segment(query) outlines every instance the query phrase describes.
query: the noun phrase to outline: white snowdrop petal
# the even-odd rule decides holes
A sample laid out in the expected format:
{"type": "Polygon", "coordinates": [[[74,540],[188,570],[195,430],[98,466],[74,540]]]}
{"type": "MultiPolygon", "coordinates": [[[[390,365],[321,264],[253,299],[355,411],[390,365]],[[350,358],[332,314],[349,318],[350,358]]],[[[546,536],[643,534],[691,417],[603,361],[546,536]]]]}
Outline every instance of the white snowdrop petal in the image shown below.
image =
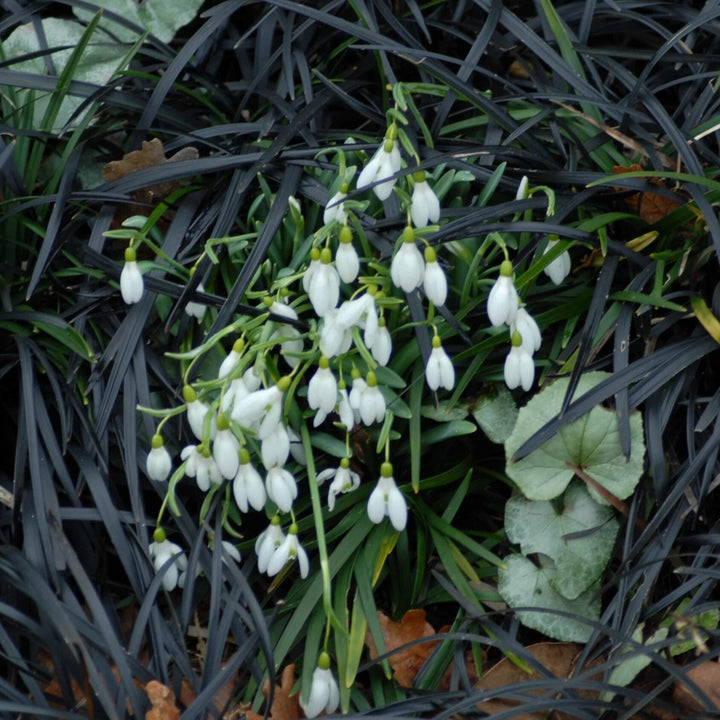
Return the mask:
{"type": "Polygon", "coordinates": [[[393,489],[388,493],[387,508],[387,514],[394,528],[399,532],[405,529],[407,522],[407,505],[404,497],[401,491],[395,486],[393,481],[393,489]]]}
{"type": "Polygon", "coordinates": [[[217,432],[213,445],[213,456],[220,472],[227,479],[233,479],[237,472],[239,465],[239,441],[230,429],[225,429],[217,432]]]}
{"type": "Polygon", "coordinates": [[[448,289],[446,276],[443,270],[437,261],[426,263],[423,279],[423,287],[426,295],[431,302],[437,306],[443,306],[447,298],[448,289]]]}
{"type": "Polygon", "coordinates": [[[146,472],[149,478],[156,481],[166,481],[172,469],[172,460],[170,454],[164,446],[157,448],[152,448],[148,454],[146,462],[146,472]]]}
{"type": "Polygon", "coordinates": [[[496,327],[506,324],[512,323],[518,308],[519,300],[512,278],[508,276],[501,275],[493,286],[488,296],[487,309],[488,315],[492,325],[496,327]]]}
{"type": "Polygon", "coordinates": [[[367,514],[372,523],[378,524],[382,522],[385,516],[385,502],[383,490],[378,482],[378,484],[369,496],[367,504],[367,514]]]}
{"type": "Polygon", "coordinates": [[[386,366],[390,358],[392,351],[392,340],[388,329],[384,326],[379,326],[375,340],[372,345],[371,350],[372,355],[379,365],[386,366]]]}
{"type": "Polygon", "coordinates": [[[129,305],[134,304],[140,301],[142,297],[144,289],[144,283],[142,274],[136,261],[129,261],[124,264],[120,277],[120,288],[122,297],[124,302],[129,305]]]}
{"type": "Polygon", "coordinates": [[[360,265],[359,258],[355,249],[351,243],[341,243],[338,248],[335,260],[338,273],[343,282],[348,283],[352,283],[358,276],[360,265]]]}

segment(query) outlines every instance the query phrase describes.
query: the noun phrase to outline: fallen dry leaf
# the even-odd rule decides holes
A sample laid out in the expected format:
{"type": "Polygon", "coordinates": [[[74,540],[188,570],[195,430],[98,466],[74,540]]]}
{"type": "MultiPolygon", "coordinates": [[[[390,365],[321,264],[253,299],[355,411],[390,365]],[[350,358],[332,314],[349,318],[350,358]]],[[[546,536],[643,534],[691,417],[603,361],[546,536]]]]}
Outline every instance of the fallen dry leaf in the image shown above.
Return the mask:
{"type": "MultiPolygon", "coordinates": [[[[716,709],[720,710],[720,664],[716,661],[707,661],[687,671],[687,678],[697,685],[715,705],[716,709]]],[[[682,683],[676,682],[673,693],[673,700],[690,711],[699,711],[705,709],[692,691],[682,683]]]]}
{"type": "MultiPolygon", "coordinates": [[[[569,678],[573,672],[581,646],[575,643],[561,642],[543,642],[526,647],[527,651],[553,675],[558,678],[569,678]]],[[[487,670],[473,687],[477,689],[493,690],[543,677],[540,673],[533,671],[530,675],[507,658],[504,658],[495,665],[487,670]]],[[[478,705],[479,709],[489,714],[501,712],[521,704],[517,701],[498,699],[484,701],[478,705]]],[[[514,720],[545,720],[551,711],[524,713],[512,716],[514,720]]],[[[597,697],[597,693],[589,691],[578,691],[578,695],[585,698],[597,697]]],[[[554,720],[561,720],[567,717],[565,714],[552,711],[554,720]]],[[[544,690],[528,690],[528,695],[541,695],[544,690]]]]}
{"type": "MultiPolygon", "coordinates": [[[[411,609],[406,612],[399,623],[394,622],[383,613],[378,611],[378,616],[387,652],[393,653],[389,658],[389,662],[394,672],[394,677],[398,684],[404,687],[412,687],[414,679],[422,666],[437,645],[437,641],[417,644],[393,654],[395,649],[420,638],[433,636],[437,633],[427,621],[425,611],[421,609],[411,609]]],[[[366,643],[370,652],[370,657],[374,659],[378,657],[377,649],[369,631],[366,635],[366,643]]]]}
{"type": "Polygon", "coordinates": [[[152,680],[145,685],[145,690],[152,706],[145,714],[145,720],[177,720],[180,715],[180,711],[177,707],[175,700],[175,695],[172,690],[158,681],[152,680]]]}
{"type": "MultiPolygon", "coordinates": [[[[680,206],[685,201],[682,197],[673,192],[677,200],[651,192],[635,193],[624,199],[648,224],[653,224],[660,220],[680,206]]],[[[613,169],[614,174],[621,174],[645,170],[641,165],[633,164],[628,167],[616,165],[613,169]]],[[[665,186],[659,178],[649,178],[649,183],[660,186],[665,186]]],[[[623,189],[617,188],[618,192],[623,189]]]]}
{"type": "MultiPolygon", "coordinates": [[[[290,693],[295,683],[295,664],[290,664],[282,670],[280,686],[276,685],[268,720],[296,720],[305,717],[299,705],[299,693],[291,697],[290,693]]],[[[264,716],[249,710],[246,713],[247,720],[263,720],[264,716]]],[[[270,696],[270,681],[266,680],[263,687],[263,693],[266,699],[270,696]]]]}

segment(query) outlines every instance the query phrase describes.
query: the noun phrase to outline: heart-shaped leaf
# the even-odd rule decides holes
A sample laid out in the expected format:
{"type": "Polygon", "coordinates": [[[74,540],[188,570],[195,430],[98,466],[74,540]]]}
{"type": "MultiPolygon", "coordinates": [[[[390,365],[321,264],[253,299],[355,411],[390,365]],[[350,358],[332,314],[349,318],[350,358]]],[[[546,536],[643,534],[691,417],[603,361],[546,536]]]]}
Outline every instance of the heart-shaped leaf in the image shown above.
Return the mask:
{"type": "Polygon", "coordinates": [[[511,541],[520,544],[523,554],[541,553],[550,557],[555,562],[556,575],[552,583],[553,588],[567,599],[575,599],[598,580],[610,559],[619,525],[611,508],[595,502],[583,485],[573,484],[568,489],[559,508],[551,501],[531,501],[519,496],[511,498],[506,505],[505,516],[505,528],[507,536],[511,541]]]}
{"type": "MultiPolygon", "coordinates": [[[[560,412],[570,379],[563,377],[536,395],[519,411],[518,418],[512,433],[505,443],[507,462],[506,471],[527,498],[535,500],[549,500],[563,494],[578,467],[619,499],[624,499],[632,493],[643,471],[644,444],[642,420],[640,413],[630,415],[631,443],[631,456],[627,460],[621,448],[617,416],[615,412],[601,407],[596,407],[579,419],[562,427],[556,435],[526,457],[516,462],[510,461],[516,450],[539,429],[560,412]]],[[[582,375],[574,397],[578,398],[607,377],[608,373],[595,372],[582,375]]],[[[591,494],[599,503],[608,504],[600,495],[591,489],[591,494]]]]}
{"type": "Polygon", "coordinates": [[[510,435],[515,425],[518,415],[518,411],[511,393],[503,386],[498,386],[497,393],[493,396],[483,396],[476,401],[471,411],[474,418],[487,437],[494,443],[504,443],[510,435]]]}
{"type": "Polygon", "coordinates": [[[600,609],[599,581],[573,600],[568,600],[557,593],[553,587],[557,574],[553,561],[541,555],[542,566],[538,567],[528,559],[517,553],[505,558],[505,568],[499,571],[499,591],[505,601],[513,608],[537,608],[544,611],[518,610],[518,615],[523,624],[556,639],[564,641],[585,642],[590,638],[592,626],[572,616],[594,620],[599,619],[600,609]]]}

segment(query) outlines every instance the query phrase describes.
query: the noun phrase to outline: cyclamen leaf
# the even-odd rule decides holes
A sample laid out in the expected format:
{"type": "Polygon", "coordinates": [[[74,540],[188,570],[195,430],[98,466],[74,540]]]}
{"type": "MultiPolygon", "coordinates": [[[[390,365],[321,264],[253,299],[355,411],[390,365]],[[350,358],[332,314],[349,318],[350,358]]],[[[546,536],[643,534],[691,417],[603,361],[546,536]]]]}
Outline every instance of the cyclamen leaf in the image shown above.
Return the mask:
{"type": "Polygon", "coordinates": [[[591,620],[598,620],[600,612],[599,581],[573,600],[568,600],[557,593],[553,587],[557,577],[557,572],[551,559],[540,556],[544,564],[540,567],[521,555],[513,554],[505,559],[506,568],[500,569],[498,589],[504,600],[513,608],[539,608],[544,612],[534,612],[530,610],[518,610],[517,614],[523,624],[559,640],[585,643],[593,632],[590,624],[574,619],[572,615],[591,620]]]}
{"type": "Polygon", "coordinates": [[[505,512],[505,527],[507,536],[511,541],[519,544],[524,554],[541,553],[553,559],[557,573],[551,584],[563,597],[573,600],[598,580],[610,559],[619,525],[611,508],[594,501],[584,486],[577,484],[571,486],[565,494],[562,511],[556,511],[554,504],[549,501],[533,501],[517,496],[508,501],[505,512]]]}
{"type": "Polygon", "coordinates": [[[512,432],[518,418],[518,411],[511,393],[503,386],[499,386],[495,397],[486,396],[480,397],[476,402],[472,414],[474,418],[482,430],[491,441],[497,443],[504,443],[512,432]]]}
{"type": "MultiPolygon", "coordinates": [[[[579,468],[619,499],[627,498],[633,491],[643,471],[644,445],[642,416],[637,412],[630,416],[631,444],[631,457],[627,461],[622,449],[616,412],[598,406],[579,419],[560,428],[557,434],[529,455],[516,462],[510,461],[514,454],[532,435],[560,412],[569,380],[563,377],[533,397],[519,412],[517,422],[512,433],[505,443],[507,462],[506,471],[526,497],[533,500],[549,500],[563,493],[575,474],[574,468],[579,468]]],[[[575,393],[576,399],[609,376],[606,372],[586,373],[580,380],[575,393]]],[[[606,505],[607,501],[590,489],[591,494],[597,502],[606,505]]]]}

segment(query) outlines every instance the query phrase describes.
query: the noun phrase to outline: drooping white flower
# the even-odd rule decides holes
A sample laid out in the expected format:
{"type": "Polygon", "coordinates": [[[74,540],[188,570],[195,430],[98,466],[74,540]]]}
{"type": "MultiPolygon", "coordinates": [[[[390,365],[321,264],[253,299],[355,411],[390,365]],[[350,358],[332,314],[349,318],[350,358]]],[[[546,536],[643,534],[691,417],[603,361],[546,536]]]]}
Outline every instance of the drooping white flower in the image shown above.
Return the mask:
{"type": "Polygon", "coordinates": [[[524,307],[520,307],[517,312],[514,321],[511,326],[511,335],[515,332],[519,333],[522,339],[522,345],[524,349],[532,355],[536,351],[540,348],[542,340],[540,330],[537,323],[524,307]]]}
{"type": "Polygon", "coordinates": [[[429,356],[425,371],[427,384],[433,392],[441,387],[447,390],[452,390],[454,386],[455,378],[454,366],[442,346],[440,337],[436,335],[432,337],[432,343],[433,347],[429,356]]]}
{"type": "MultiPolygon", "coordinates": [[[[569,274],[572,267],[569,252],[566,250],[547,265],[543,271],[551,280],[555,285],[560,285],[569,274]]],[[[558,241],[554,239],[550,239],[545,249],[543,255],[550,250],[556,245],[558,241]]]]}
{"type": "Polygon", "coordinates": [[[237,472],[239,464],[239,452],[240,446],[237,438],[229,426],[229,422],[225,415],[221,413],[217,417],[217,425],[218,429],[213,444],[213,456],[220,472],[225,479],[233,479],[237,472]]]}
{"type": "Polygon", "coordinates": [[[258,571],[265,574],[270,559],[275,551],[284,541],[285,535],[280,525],[280,519],[276,514],[272,519],[270,525],[257,537],[254,548],[258,559],[258,571]]]}
{"type": "Polygon", "coordinates": [[[296,481],[293,475],[285,468],[278,466],[274,466],[268,469],[266,480],[266,489],[268,498],[274,502],[280,511],[285,512],[289,512],[298,493],[296,481]]]}
{"type": "MultiPolygon", "coordinates": [[[[194,301],[188,301],[186,304],[184,309],[186,314],[199,320],[202,320],[205,314],[207,308],[205,304],[194,301]]],[[[200,282],[195,290],[200,293],[205,293],[204,283],[200,282]]]]}
{"type": "Polygon", "coordinates": [[[423,257],[415,243],[415,234],[413,229],[408,226],[403,231],[403,240],[400,247],[393,257],[391,263],[391,279],[395,286],[400,288],[405,292],[411,292],[423,283],[425,268],[423,257]]]}
{"type": "Polygon", "coordinates": [[[379,365],[386,366],[389,361],[392,351],[392,341],[390,333],[385,324],[384,317],[380,319],[379,326],[372,345],[369,348],[373,357],[379,365]]]}
{"type": "Polygon", "coordinates": [[[521,179],[516,192],[516,200],[520,200],[524,199],[528,197],[528,193],[529,179],[525,174],[521,179]]]}
{"type": "MultiPolygon", "coordinates": [[[[228,387],[223,394],[221,404],[221,411],[227,413],[231,411],[235,403],[239,402],[251,393],[258,389],[261,383],[261,378],[256,375],[253,367],[250,367],[244,372],[242,377],[233,379],[228,387]]],[[[236,419],[231,414],[232,420],[236,419]]]]}
{"type": "MultiPolygon", "coordinates": [[[[206,416],[210,410],[209,404],[199,400],[195,391],[191,386],[187,385],[183,389],[183,396],[187,406],[186,410],[188,422],[195,437],[202,442],[203,439],[203,433],[206,416]]],[[[213,439],[217,430],[215,416],[210,419],[210,438],[213,439]]]]}
{"type": "Polygon", "coordinates": [[[332,255],[330,249],[326,247],[320,252],[320,264],[315,271],[309,284],[308,294],[310,301],[317,316],[322,317],[335,308],[339,300],[340,280],[337,270],[331,264],[332,255]]]}
{"type": "Polygon", "coordinates": [[[413,174],[413,179],[415,183],[411,199],[411,218],[414,225],[419,228],[425,227],[430,223],[435,223],[439,220],[440,214],[440,204],[438,199],[434,192],[426,180],[424,171],[418,171],[413,174]]]}
{"type": "Polygon", "coordinates": [[[142,274],[136,261],[136,253],[133,248],[129,247],[125,250],[124,256],[125,262],[120,277],[120,288],[122,297],[124,302],[129,305],[139,302],[142,297],[144,290],[144,283],[142,274]]]}
{"type": "MultiPolygon", "coordinates": [[[[303,341],[302,336],[299,330],[291,324],[287,323],[278,323],[277,327],[270,336],[269,340],[280,340],[280,351],[283,356],[292,369],[296,367],[299,362],[297,355],[303,351],[303,341]]],[[[267,297],[263,299],[268,309],[273,315],[286,318],[294,321],[298,320],[298,314],[292,307],[284,303],[276,301],[267,297]]]]}
{"type": "Polygon", "coordinates": [[[151,448],[146,460],[146,472],[149,478],[156,481],[164,482],[168,477],[172,468],[172,460],[170,454],[164,446],[162,435],[156,434],[152,436],[151,444],[151,448]]]}
{"type": "Polygon", "coordinates": [[[321,330],[319,343],[322,353],[329,358],[346,353],[350,349],[352,342],[352,334],[350,328],[341,325],[338,321],[338,316],[341,309],[334,309],[327,313],[323,318],[323,325],[321,330]]]}
{"type": "Polygon", "coordinates": [[[223,540],[221,543],[223,551],[222,561],[227,564],[227,557],[232,558],[235,562],[240,563],[241,561],[241,554],[237,547],[229,541],[223,540]]]}
{"type": "Polygon", "coordinates": [[[222,379],[231,373],[241,358],[245,345],[243,338],[238,338],[234,343],[230,351],[220,365],[218,372],[218,379],[222,379]]]}
{"type": "Polygon", "coordinates": [[[423,279],[423,288],[425,293],[428,298],[434,305],[439,307],[444,305],[447,298],[448,287],[445,273],[437,261],[437,257],[434,248],[427,246],[424,251],[425,263],[426,261],[423,279]]]}
{"type": "Polygon", "coordinates": [[[352,387],[349,393],[349,402],[354,414],[355,422],[360,421],[360,401],[363,393],[367,386],[367,384],[360,374],[359,370],[353,367],[352,376],[352,387]]]}
{"type": "Polygon", "coordinates": [[[213,455],[206,448],[204,445],[191,445],[184,448],[181,452],[181,460],[187,461],[185,472],[188,477],[195,478],[198,488],[204,492],[208,491],[211,485],[220,485],[223,481],[223,477],[213,455]]]}
{"type": "Polygon", "coordinates": [[[527,392],[532,386],[534,378],[534,364],[531,353],[523,346],[521,337],[518,332],[514,332],[512,338],[512,347],[506,358],[504,366],[504,377],[507,387],[512,390],[520,386],[527,392]]]}
{"type": "Polygon", "coordinates": [[[261,476],[253,466],[251,462],[249,452],[243,447],[240,451],[240,460],[238,470],[232,484],[233,494],[238,508],[243,512],[248,512],[250,506],[258,511],[263,509],[266,499],[266,492],[261,476]]]}
{"type": "Polygon", "coordinates": [[[501,263],[499,276],[489,294],[487,304],[487,312],[492,325],[496,327],[505,324],[512,324],[519,305],[519,298],[512,277],[513,270],[511,261],[506,260],[501,263]]]}
{"type": "Polygon", "coordinates": [[[339,392],[339,399],[337,405],[337,412],[341,422],[345,427],[348,430],[352,429],[355,421],[353,409],[350,403],[348,392],[345,385],[345,382],[341,380],[338,384],[339,392]]]}
{"type": "Polygon", "coordinates": [[[342,494],[355,490],[360,484],[360,475],[350,469],[350,459],[346,457],[341,459],[339,467],[324,470],[317,474],[316,478],[319,486],[327,480],[332,479],[328,492],[328,506],[331,511],[334,509],[336,496],[342,494]]]}
{"type": "Polygon", "coordinates": [[[275,426],[273,432],[262,438],[261,445],[261,456],[266,469],[276,465],[284,465],[287,460],[290,450],[290,439],[287,431],[283,424],[279,422],[275,426]]]}
{"type": "Polygon", "coordinates": [[[330,669],[330,658],[327,652],[322,651],[318,660],[318,666],[313,673],[309,698],[305,701],[301,693],[300,704],[307,718],[314,718],[324,711],[328,714],[334,713],[339,705],[339,690],[337,682],[330,669]]]}
{"type": "Polygon", "coordinates": [[[153,540],[148,549],[149,555],[156,573],[161,572],[165,564],[172,559],[172,561],[164,571],[162,582],[164,589],[171,592],[177,586],[180,573],[187,569],[187,558],[181,547],[167,539],[165,531],[161,528],[157,528],[153,535],[153,540]]]}
{"type": "Polygon", "coordinates": [[[395,529],[399,532],[405,529],[407,522],[407,504],[404,496],[395,483],[393,476],[393,467],[391,463],[386,462],[381,465],[381,475],[375,488],[371,493],[368,499],[367,512],[369,519],[374,523],[379,524],[387,516],[395,529]]]}
{"type": "MultiPolygon", "coordinates": [[[[359,397],[358,404],[358,409],[360,417],[366,426],[372,425],[375,422],[380,422],[384,420],[386,412],[386,405],[385,400],[377,385],[377,379],[374,372],[370,371],[366,377],[366,384],[359,397]]],[[[350,400],[352,406],[352,396],[350,400]]]]}
{"type": "Polygon", "coordinates": [[[367,347],[371,348],[375,341],[379,323],[374,296],[368,292],[352,300],[343,302],[337,312],[336,321],[338,326],[348,330],[356,326],[364,329],[364,340],[367,347]]]}
{"type": "Polygon", "coordinates": [[[279,573],[287,563],[297,560],[299,565],[301,579],[307,577],[309,570],[309,560],[306,552],[300,543],[297,536],[298,530],[297,526],[294,522],[288,529],[288,533],[280,545],[276,547],[269,560],[266,572],[271,577],[279,573]]]}
{"type": "Polygon", "coordinates": [[[310,285],[315,274],[321,264],[320,259],[321,253],[319,248],[313,247],[310,252],[310,262],[303,276],[302,284],[305,292],[309,294],[310,285]]]}
{"type": "Polygon", "coordinates": [[[352,242],[352,230],[345,224],[341,229],[339,235],[339,243],[335,258],[336,267],[339,275],[343,282],[348,283],[354,282],[358,275],[360,265],[358,256],[352,242]]]}
{"type": "Polygon", "coordinates": [[[326,356],[321,356],[318,369],[308,383],[308,403],[310,408],[317,411],[314,426],[321,424],[329,413],[333,411],[337,402],[337,381],[329,367],[329,362],[326,356]]]}
{"type": "Polygon", "coordinates": [[[268,419],[268,430],[272,431],[274,425],[279,421],[282,409],[282,400],[284,391],[290,386],[291,379],[286,376],[279,379],[277,383],[269,388],[255,390],[238,401],[234,402],[231,417],[233,421],[247,428],[253,428],[268,419]]]}
{"type": "Polygon", "coordinates": [[[345,220],[344,200],[347,196],[348,186],[344,182],[340,188],[329,200],[325,206],[323,214],[323,224],[327,225],[331,222],[336,221],[343,224],[345,220]]]}
{"type": "Polygon", "coordinates": [[[376,196],[382,201],[386,200],[390,195],[397,179],[392,176],[400,170],[402,160],[396,139],[397,135],[397,128],[393,123],[388,129],[383,142],[363,169],[358,177],[356,185],[357,189],[361,190],[375,183],[372,189],[376,196]]]}

